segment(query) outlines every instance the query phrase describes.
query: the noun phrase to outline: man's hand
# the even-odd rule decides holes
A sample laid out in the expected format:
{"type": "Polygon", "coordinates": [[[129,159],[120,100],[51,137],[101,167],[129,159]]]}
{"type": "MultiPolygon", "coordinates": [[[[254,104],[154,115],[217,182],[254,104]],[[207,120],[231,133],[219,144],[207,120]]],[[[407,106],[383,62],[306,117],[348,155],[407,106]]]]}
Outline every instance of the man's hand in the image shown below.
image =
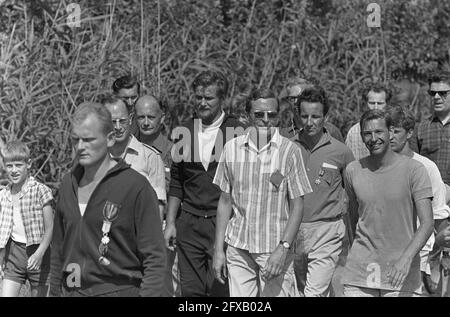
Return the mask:
{"type": "Polygon", "coordinates": [[[169,250],[174,251],[176,247],[176,228],[174,223],[167,223],[164,232],[164,237],[166,246],[169,250]]]}
{"type": "Polygon", "coordinates": [[[215,276],[215,277],[221,284],[225,284],[225,278],[227,278],[227,270],[225,260],[226,262],[226,257],[224,251],[222,250],[216,250],[214,254],[213,261],[213,269],[215,276]]]}
{"type": "Polygon", "coordinates": [[[412,259],[408,258],[404,256],[401,256],[390,268],[387,274],[388,281],[389,281],[391,285],[395,288],[400,288],[403,283],[405,279],[409,272],[412,260],[412,259]]]}
{"type": "Polygon", "coordinates": [[[443,247],[450,247],[450,226],[448,226],[443,229],[439,231],[435,238],[435,242],[438,246],[443,247]]]}
{"type": "Polygon", "coordinates": [[[43,255],[37,251],[28,258],[27,269],[32,270],[39,270],[41,266],[43,255]]]}
{"type": "Polygon", "coordinates": [[[279,245],[278,245],[274,251],[273,251],[268,260],[263,270],[263,276],[268,280],[269,280],[278,275],[281,273],[284,266],[287,255],[288,250],[286,250],[283,246],[279,245]]]}

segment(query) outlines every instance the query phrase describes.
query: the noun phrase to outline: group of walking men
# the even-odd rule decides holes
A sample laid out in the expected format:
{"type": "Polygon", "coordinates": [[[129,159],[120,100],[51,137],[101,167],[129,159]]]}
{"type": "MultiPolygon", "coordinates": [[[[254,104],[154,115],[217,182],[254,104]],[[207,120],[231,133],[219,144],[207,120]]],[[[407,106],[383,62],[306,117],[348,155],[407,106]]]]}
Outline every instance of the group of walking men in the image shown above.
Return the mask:
{"type": "MultiPolygon", "coordinates": [[[[76,154],[72,170],[62,179],[54,206],[51,190],[30,175],[31,155],[26,145],[19,141],[8,142],[2,150],[2,158],[10,183],[0,191],[0,242],[4,296],[17,296],[22,284],[28,279],[33,296],[51,295],[56,296],[272,296],[333,296],[332,280],[347,243],[349,249],[341,279],[344,296],[418,296],[431,292],[429,254],[435,245],[441,249],[444,267],[450,240],[448,196],[450,180],[450,74],[446,72],[433,73],[429,80],[429,93],[432,99],[433,115],[415,127],[415,117],[410,111],[390,103],[392,93],[389,87],[377,84],[368,86],[362,94],[367,110],[344,138],[336,127],[327,121],[330,105],[325,90],[313,81],[293,78],[278,96],[269,88],[253,89],[244,105],[248,124],[223,110],[229,87],[226,78],[218,72],[204,70],[191,83],[197,117],[174,129],[170,138],[163,124],[168,108],[153,95],[141,95],[139,83],[128,75],[114,81],[112,93],[97,102],[79,104],[72,117],[71,140],[76,154]],[[282,116],[293,120],[281,126],[282,116]]],[[[445,284],[441,294],[448,295],[445,284]]]]}

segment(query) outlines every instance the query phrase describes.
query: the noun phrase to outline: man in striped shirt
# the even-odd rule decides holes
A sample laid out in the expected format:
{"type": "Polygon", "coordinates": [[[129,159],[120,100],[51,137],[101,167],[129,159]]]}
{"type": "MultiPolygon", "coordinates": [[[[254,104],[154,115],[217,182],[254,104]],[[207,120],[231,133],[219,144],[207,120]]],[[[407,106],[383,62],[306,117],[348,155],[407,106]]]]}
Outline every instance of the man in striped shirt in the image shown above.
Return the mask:
{"type": "Polygon", "coordinates": [[[291,245],[295,238],[300,224],[303,212],[303,196],[312,191],[306,174],[300,149],[292,142],[278,133],[278,102],[273,92],[267,88],[253,91],[246,106],[252,125],[245,134],[230,141],[225,145],[213,182],[222,190],[217,212],[215,251],[213,265],[216,278],[224,284],[224,278],[228,277],[231,297],[277,296],[298,296],[293,267],[293,256],[291,245]],[[223,247],[225,241],[228,245],[226,256],[223,247]]]}

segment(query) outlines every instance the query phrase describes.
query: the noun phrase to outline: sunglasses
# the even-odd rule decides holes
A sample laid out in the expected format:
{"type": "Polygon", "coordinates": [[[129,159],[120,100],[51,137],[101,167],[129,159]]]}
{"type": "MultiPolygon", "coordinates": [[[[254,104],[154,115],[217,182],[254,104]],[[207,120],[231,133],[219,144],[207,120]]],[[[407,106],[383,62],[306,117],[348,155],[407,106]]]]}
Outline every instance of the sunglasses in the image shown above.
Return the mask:
{"type": "Polygon", "coordinates": [[[428,94],[432,97],[433,97],[437,94],[435,93],[439,94],[440,97],[443,98],[447,97],[450,91],[450,90],[440,91],[438,91],[428,90],[428,94]]]}
{"type": "Polygon", "coordinates": [[[273,119],[277,118],[278,114],[278,112],[270,111],[255,111],[254,114],[255,118],[258,119],[264,119],[265,117],[266,112],[269,119],[273,119]]]}

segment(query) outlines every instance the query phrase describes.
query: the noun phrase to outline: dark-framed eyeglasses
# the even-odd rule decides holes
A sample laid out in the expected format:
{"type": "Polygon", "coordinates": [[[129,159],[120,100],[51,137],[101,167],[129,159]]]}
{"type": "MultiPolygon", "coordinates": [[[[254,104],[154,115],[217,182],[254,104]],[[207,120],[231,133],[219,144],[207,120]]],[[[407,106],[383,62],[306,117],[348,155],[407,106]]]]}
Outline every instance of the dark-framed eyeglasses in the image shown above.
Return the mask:
{"type": "Polygon", "coordinates": [[[254,117],[257,119],[264,119],[265,117],[266,112],[267,114],[267,118],[269,119],[273,119],[277,118],[278,114],[278,112],[274,111],[254,111],[254,117]]]}
{"type": "Polygon", "coordinates": [[[428,94],[432,97],[434,97],[438,93],[441,98],[446,98],[450,92],[450,90],[436,91],[432,90],[428,90],[428,94]]]}

